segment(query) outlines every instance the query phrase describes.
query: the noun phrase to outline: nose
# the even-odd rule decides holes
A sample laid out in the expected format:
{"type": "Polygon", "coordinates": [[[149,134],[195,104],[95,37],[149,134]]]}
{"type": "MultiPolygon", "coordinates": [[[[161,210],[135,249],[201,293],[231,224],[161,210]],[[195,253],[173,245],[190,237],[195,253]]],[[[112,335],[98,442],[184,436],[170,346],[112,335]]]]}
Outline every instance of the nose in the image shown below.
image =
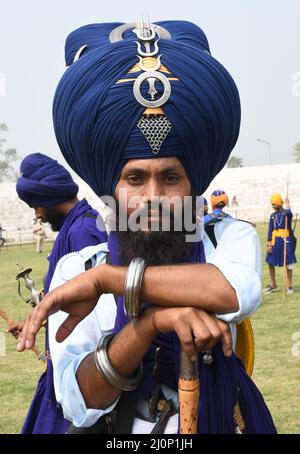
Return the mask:
{"type": "Polygon", "coordinates": [[[148,204],[152,202],[154,200],[160,197],[165,195],[162,187],[157,180],[153,179],[152,179],[148,181],[144,188],[143,197],[143,202],[148,204]]]}

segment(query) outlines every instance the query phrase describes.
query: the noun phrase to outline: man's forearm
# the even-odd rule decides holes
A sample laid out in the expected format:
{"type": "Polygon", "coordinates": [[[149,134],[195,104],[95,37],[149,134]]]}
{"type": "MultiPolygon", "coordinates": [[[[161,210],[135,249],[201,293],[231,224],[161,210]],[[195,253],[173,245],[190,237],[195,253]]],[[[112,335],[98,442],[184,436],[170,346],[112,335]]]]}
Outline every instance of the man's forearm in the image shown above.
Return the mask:
{"type": "MultiPolygon", "coordinates": [[[[215,266],[208,264],[187,264],[185,265],[178,265],[154,267],[150,267],[146,268],[143,280],[142,289],[142,299],[154,305],[174,307],[193,307],[215,313],[227,313],[236,312],[239,308],[236,292],[221,272],[215,266]]],[[[103,265],[104,269],[100,267],[94,271],[98,272],[101,283],[101,287],[104,293],[111,293],[123,295],[124,291],[124,285],[127,268],[121,267],[115,267],[108,265],[103,265]]]]}
{"type": "MultiPolygon", "coordinates": [[[[138,321],[132,322],[122,329],[109,345],[108,356],[111,364],[118,374],[124,377],[130,377],[141,363],[144,356],[153,341],[156,332],[153,326],[151,314],[146,314],[138,321]]],[[[100,409],[104,409],[108,407],[117,399],[120,394],[120,390],[108,384],[101,376],[97,370],[93,358],[93,354],[90,354],[84,359],[79,368],[76,375],[77,381],[88,408],[100,409]]]]}

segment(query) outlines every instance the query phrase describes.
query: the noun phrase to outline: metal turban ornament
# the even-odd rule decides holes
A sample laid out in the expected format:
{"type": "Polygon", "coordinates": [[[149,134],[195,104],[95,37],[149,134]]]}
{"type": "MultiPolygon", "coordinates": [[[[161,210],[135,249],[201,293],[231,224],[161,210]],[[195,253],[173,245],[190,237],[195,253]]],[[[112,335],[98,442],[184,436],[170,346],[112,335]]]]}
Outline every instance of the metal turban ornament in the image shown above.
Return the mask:
{"type": "Polygon", "coordinates": [[[145,24],[143,18],[139,24],[125,24],[113,30],[110,35],[110,40],[112,43],[123,39],[123,33],[130,29],[137,35],[137,57],[139,61],[128,73],[133,73],[143,71],[136,79],[120,79],[118,83],[130,82],[134,81],[133,90],[134,96],[138,103],[146,108],[141,117],[137,122],[137,126],[142,133],[152,149],[153,154],[158,154],[164,141],[168,135],[172,128],[172,124],[163,111],[162,107],[170,98],[172,89],[170,81],[179,79],[170,76],[170,72],[161,62],[162,55],[159,55],[159,39],[171,39],[170,33],[164,28],[155,24],[150,24],[149,19],[145,24]],[[144,83],[148,83],[148,99],[143,95],[141,90],[144,83]],[[159,96],[156,83],[161,83],[163,88],[163,93],[159,96]]]}

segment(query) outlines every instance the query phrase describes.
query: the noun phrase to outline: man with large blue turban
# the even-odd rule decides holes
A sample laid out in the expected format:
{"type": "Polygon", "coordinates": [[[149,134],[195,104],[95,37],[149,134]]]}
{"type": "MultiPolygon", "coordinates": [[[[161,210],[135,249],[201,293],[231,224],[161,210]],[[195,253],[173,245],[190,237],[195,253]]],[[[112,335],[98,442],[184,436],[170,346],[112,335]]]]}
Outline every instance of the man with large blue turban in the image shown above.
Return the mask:
{"type": "MultiPolygon", "coordinates": [[[[23,159],[20,169],[21,176],[18,178],[16,188],[19,198],[25,202],[28,206],[34,209],[38,220],[50,223],[52,230],[59,233],[54,243],[52,251],[49,257],[49,268],[45,279],[44,294],[48,292],[55,268],[61,257],[72,252],[76,252],[87,246],[92,246],[107,240],[107,236],[105,232],[99,230],[96,223],[99,213],[90,206],[85,199],[80,201],[77,197],[79,187],[73,180],[69,172],[55,160],[41,153],[33,153],[23,159]]],[[[55,397],[53,382],[53,368],[49,349],[48,328],[46,326],[46,346],[47,368],[40,378],[38,385],[23,428],[21,433],[64,433],[70,423],[64,419],[62,410],[55,397]]],[[[17,325],[18,330],[22,330],[23,323],[17,325]]],[[[15,326],[11,326],[10,331],[14,330],[15,326]]]]}
{"type": "Polygon", "coordinates": [[[101,244],[91,252],[85,249],[72,259],[66,258],[54,275],[49,293],[29,318],[18,344],[19,351],[32,346],[43,318],[49,315],[50,339],[53,354],[56,397],[63,407],[65,417],[73,423],[68,433],[100,433],[108,430],[117,433],[175,433],[190,420],[198,433],[275,433],[276,429],[261,395],[247,374],[244,366],[235,352],[229,324],[236,325],[252,314],[260,303],[259,273],[256,266],[257,239],[252,227],[234,220],[223,224],[226,233],[234,231],[235,248],[222,243],[221,253],[206,253],[209,239],[198,234],[198,198],[225,164],[238,138],[240,123],[240,101],[235,83],[224,67],[212,57],[205,33],[194,24],[180,21],[166,21],[153,24],[92,24],[74,31],[66,41],[66,62],[69,67],[58,85],[53,106],[54,127],[60,148],[67,162],[93,189],[99,197],[112,196],[116,204],[115,228],[111,231],[107,244],[101,244]],[[181,361],[195,372],[179,382],[194,390],[192,412],[184,413],[185,398],[178,402],[178,381],[186,370],[181,361]],[[191,214],[192,222],[179,226],[186,214],[191,214]],[[169,207],[157,205],[157,199],[170,202],[169,207]],[[200,378],[200,398],[196,385],[200,378]]]}

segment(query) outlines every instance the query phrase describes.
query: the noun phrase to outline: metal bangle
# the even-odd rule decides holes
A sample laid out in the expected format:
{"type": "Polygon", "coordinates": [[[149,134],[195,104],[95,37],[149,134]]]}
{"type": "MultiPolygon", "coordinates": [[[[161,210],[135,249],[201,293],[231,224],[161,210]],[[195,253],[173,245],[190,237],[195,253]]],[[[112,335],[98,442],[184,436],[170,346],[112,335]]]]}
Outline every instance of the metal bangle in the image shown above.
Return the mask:
{"type": "Polygon", "coordinates": [[[141,258],[134,258],[131,262],[128,268],[125,281],[124,298],[125,303],[124,308],[126,315],[130,318],[138,318],[141,312],[140,301],[140,296],[142,283],[144,272],[146,267],[145,260],[141,258]]]}
{"type": "Polygon", "coordinates": [[[131,378],[125,378],[119,375],[114,369],[111,365],[107,354],[107,350],[110,342],[114,338],[115,334],[107,334],[109,335],[102,336],[100,340],[96,350],[94,353],[94,361],[97,369],[103,379],[113,386],[123,391],[134,391],[138,387],[141,382],[143,375],[142,362],[137,369],[134,374],[131,378]]]}

